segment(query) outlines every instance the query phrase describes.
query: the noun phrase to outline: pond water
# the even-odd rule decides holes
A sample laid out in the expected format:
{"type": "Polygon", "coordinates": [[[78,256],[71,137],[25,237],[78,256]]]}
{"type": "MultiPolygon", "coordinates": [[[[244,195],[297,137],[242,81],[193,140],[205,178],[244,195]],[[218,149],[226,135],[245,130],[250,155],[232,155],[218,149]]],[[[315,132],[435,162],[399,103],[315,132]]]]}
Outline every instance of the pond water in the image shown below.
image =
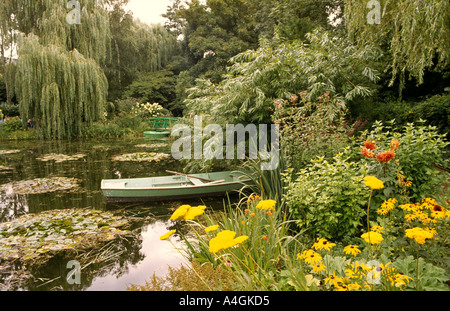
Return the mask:
{"type": "MultiPolygon", "coordinates": [[[[115,255],[108,259],[81,268],[81,284],[68,284],[66,277],[69,270],[66,266],[68,261],[75,258],[52,258],[47,264],[32,272],[33,278],[25,284],[11,280],[9,272],[0,270],[0,285],[7,289],[22,290],[126,290],[128,284],[144,284],[154,273],[160,277],[167,272],[168,266],[176,267],[185,261],[182,255],[169,241],[160,241],[159,237],[168,231],[174,229],[174,223],[168,220],[172,211],[181,204],[204,204],[214,207],[222,207],[222,199],[208,199],[188,201],[177,201],[123,204],[106,204],[100,188],[101,179],[132,178],[167,175],[166,169],[182,171],[181,163],[172,159],[153,162],[113,161],[113,157],[121,154],[139,152],[161,152],[170,153],[168,142],[161,141],[157,142],[146,141],[144,138],[122,139],[75,141],[36,141],[0,142],[0,150],[8,150],[11,152],[0,154],[0,186],[14,182],[39,178],[60,177],[76,178],[80,180],[80,188],[72,192],[63,191],[35,194],[18,194],[13,191],[0,191],[0,222],[10,221],[22,215],[56,209],[79,208],[88,208],[112,211],[133,220],[133,238],[122,238],[108,246],[115,255]],[[81,155],[77,158],[65,161],[54,159],[42,162],[42,157],[50,154],[81,155]]],[[[172,240],[177,248],[182,246],[179,237],[174,236],[172,240]]]]}

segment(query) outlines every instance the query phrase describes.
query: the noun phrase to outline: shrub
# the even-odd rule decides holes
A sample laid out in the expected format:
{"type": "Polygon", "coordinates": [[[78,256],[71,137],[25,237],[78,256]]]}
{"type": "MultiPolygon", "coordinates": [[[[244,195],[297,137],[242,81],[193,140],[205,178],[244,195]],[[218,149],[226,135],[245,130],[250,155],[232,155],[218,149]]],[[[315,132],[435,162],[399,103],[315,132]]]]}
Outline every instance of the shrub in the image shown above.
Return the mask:
{"type": "Polygon", "coordinates": [[[1,129],[7,132],[12,132],[22,130],[26,129],[25,128],[22,121],[17,117],[12,117],[14,118],[9,118],[7,119],[0,125],[1,129]]]}
{"type": "Polygon", "coordinates": [[[408,123],[402,132],[393,129],[394,121],[387,125],[377,120],[370,132],[366,131],[362,132],[360,137],[356,140],[355,159],[359,159],[369,166],[369,172],[385,182],[385,187],[375,199],[378,204],[390,197],[400,195],[400,191],[405,189],[400,181],[411,181],[405,194],[410,200],[417,201],[429,195],[437,195],[441,188],[441,184],[446,180],[442,177],[447,173],[439,172],[433,165],[437,164],[447,167],[449,161],[444,159],[445,149],[449,143],[445,141],[445,136],[437,133],[436,126],[425,126],[421,120],[418,124],[408,123]],[[368,149],[364,146],[366,142],[375,143],[374,155],[364,154],[368,149]],[[393,152],[393,158],[388,161],[381,159],[383,153],[393,152]],[[398,147],[391,146],[393,141],[398,141],[398,147]]]}
{"type": "Polygon", "coordinates": [[[1,105],[0,103],[0,109],[4,116],[13,117],[20,116],[19,107],[19,105],[13,104],[2,103],[1,105]]]}
{"type": "Polygon", "coordinates": [[[327,158],[331,158],[349,142],[346,125],[344,118],[347,111],[343,102],[332,96],[327,92],[313,101],[307,99],[307,92],[305,91],[298,94],[293,94],[289,100],[276,100],[274,103],[274,109],[273,118],[275,123],[280,125],[280,143],[288,165],[295,170],[303,167],[310,162],[310,160],[318,156],[324,156],[327,158]]]}
{"type": "Polygon", "coordinates": [[[367,202],[367,194],[362,181],[364,175],[361,166],[356,162],[349,161],[350,153],[350,148],[346,148],[343,152],[336,155],[330,162],[321,157],[314,160],[305,168],[301,170],[293,181],[288,180],[289,185],[285,198],[291,215],[297,222],[300,229],[307,229],[313,237],[317,236],[339,240],[355,234],[360,226],[360,219],[365,213],[363,207],[367,202]]]}

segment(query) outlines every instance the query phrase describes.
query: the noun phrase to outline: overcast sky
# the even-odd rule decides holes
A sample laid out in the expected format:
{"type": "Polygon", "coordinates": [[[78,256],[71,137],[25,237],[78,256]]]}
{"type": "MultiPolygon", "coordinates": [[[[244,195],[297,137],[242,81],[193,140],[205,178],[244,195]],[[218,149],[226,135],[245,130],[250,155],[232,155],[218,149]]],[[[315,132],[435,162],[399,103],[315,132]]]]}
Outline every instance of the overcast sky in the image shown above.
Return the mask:
{"type": "Polygon", "coordinates": [[[167,11],[167,7],[172,4],[172,0],[130,0],[128,5],[124,8],[132,11],[134,17],[148,24],[154,24],[159,23],[164,25],[165,19],[160,15],[167,11]]]}

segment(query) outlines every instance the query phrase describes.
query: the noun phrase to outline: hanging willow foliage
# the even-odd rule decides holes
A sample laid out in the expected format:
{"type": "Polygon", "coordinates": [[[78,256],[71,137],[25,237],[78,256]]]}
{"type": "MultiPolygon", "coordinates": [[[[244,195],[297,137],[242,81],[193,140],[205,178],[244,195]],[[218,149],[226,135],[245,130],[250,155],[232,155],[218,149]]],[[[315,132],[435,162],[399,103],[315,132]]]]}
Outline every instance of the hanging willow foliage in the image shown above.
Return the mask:
{"type": "Polygon", "coordinates": [[[159,70],[169,62],[177,45],[176,38],[161,25],[154,25],[150,26],[146,24],[137,21],[135,26],[136,46],[137,47],[136,51],[139,55],[139,59],[142,61],[139,65],[138,70],[147,71],[145,72],[152,71],[151,72],[159,70]]]}
{"type": "Polygon", "coordinates": [[[92,59],[85,57],[76,50],[68,51],[56,45],[42,46],[35,35],[30,35],[19,41],[19,55],[15,80],[16,92],[20,107],[21,116],[25,119],[34,119],[44,138],[59,139],[81,135],[81,128],[83,123],[91,124],[102,116],[107,92],[107,80],[98,64],[92,59]]]}
{"type": "Polygon", "coordinates": [[[388,68],[393,74],[390,83],[391,87],[395,80],[400,77],[400,90],[404,84],[405,74],[408,73],[417,80],[418,84],[422,84],[425,70],[445,68],[450,62],[450,2],[446,0],[406,0],[402,1],[382,0],[375,1],[361,0],[345,0],[345,17],[346,25],[349,35],[359,46],[374,45],[382,47],[388,51],[390,62],[388,68]],[[368,17],[373,13],[379,15],[379,23],[368,23],[368,17]]]}
{"type": "Polygon", "coordinates": [[[16,32],[21,33],[18,45],[18,60],[14,75],[7,81],[15,86],[13,91],[19,103],[21,116],[24,120],[30,119],[34,120],[43,138],[60,139],[80,135],[83,124],[88,125],[97,120],[102,116],[108,86],[106,78],[100,66],[105,64],[109,50],[110,36],[109,20],[105,8],[105,0],[78,0],[79,7],[68,7],[68,0],[3,0],[3,4],[0,8],[0,16],[11,17],[14,22],[9,25],[16,32]],[[67,16],[74,9],[79,9],[80,23],[74,24],[67,22],[67,16]]]}
{"type": "Polygon", "coordinates": [[[95,59],[100,65],[104,62],[109,48],[110,36],[109,20],[105,10],[105,0],[76,0],[80,5],[80,19],[81,23],[74,25],[67,22],[66,18],[71,9],[68,5],[69,0],[2,0],[3,4],[0,7],[0,17],[9,17],[13,16],[14,23],[10,25],[17,31],[27,34],[33,33],[39,37],[42,45],[54,44],[65,47],[69,50],[76,49],[84,56],[95,59]]]}

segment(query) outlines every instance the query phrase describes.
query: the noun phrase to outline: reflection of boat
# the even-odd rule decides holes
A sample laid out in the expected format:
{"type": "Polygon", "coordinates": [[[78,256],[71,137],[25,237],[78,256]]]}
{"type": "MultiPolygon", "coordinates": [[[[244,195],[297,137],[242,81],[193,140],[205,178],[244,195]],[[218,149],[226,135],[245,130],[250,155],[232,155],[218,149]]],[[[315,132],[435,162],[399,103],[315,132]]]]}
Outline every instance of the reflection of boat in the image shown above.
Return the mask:
{"type": "Polygon", "coordinates": [[[189,175],[170,171],[166,171],[175,175],[157,177],[126,179],[114,179],[102,180],[101,185],[102,190],[107,202],[125,202],[148,201],[160,201],[211,196],[222,195],[228,192],[239,191],[244,185],[249,184],[251,180],[246,176],[241,173],[233,171],[227,171],[210,173],[192,174],[189,175]]]}

